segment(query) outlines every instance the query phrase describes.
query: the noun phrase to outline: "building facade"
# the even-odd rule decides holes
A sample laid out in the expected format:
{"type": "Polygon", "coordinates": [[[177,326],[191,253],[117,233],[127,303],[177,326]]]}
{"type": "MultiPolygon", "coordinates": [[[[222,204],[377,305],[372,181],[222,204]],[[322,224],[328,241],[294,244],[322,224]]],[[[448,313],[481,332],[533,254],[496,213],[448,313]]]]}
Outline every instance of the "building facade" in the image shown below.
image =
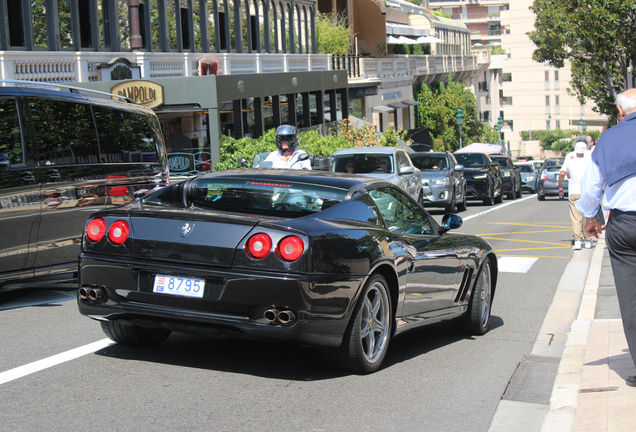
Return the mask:
{"type": "Polygon", "coordinates": [[[463,20],[471,31],[471,41],[473,52],[485,50],[492,51],[490,64],[473,76],[472,85],[477,98],[481,121],[492,126],[496,125],[500,116],[503,122],[502,138],[510,143],[511,150],[519,149],[521,140],[520,131],[568,129],[577,129],[584,122],[589,129],[604,130],[608,120],[593,111],[594,104],[590,102],[583,104],[567,90],[571,77],[569,64],[559,69],[533,60],[532,56],[536,47],[526,34],[534,30],[535,14],[529,9],[533,0],[500,1],[490,0],[466,0],[432,1],[428,3],[431,8],[451,14],[454,18],[463,20]]]}

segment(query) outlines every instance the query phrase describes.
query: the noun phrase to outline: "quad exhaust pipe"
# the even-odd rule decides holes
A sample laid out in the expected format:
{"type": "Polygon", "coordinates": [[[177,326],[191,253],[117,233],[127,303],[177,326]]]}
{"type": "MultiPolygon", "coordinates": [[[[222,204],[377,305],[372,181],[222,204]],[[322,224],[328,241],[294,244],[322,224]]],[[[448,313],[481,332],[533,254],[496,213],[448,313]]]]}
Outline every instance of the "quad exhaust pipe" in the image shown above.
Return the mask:
{"type": "Polygon", "coordinates": [[[106,300],[107,296],[106,297],[106,292],[103,288],[89,287],[80,287],[78,291],[78,296],[79,294],[80,299],[90,301],[102,301],[106,300]]]}
{"type": "Polygon", "coordinates": [[[264,312],[264,317],[268,322],[273,323],[288,324],[294,322],[296,318],[294,313],[290,310],[286,310],[280,311],[276,309],[269,309],[264,312]]]}

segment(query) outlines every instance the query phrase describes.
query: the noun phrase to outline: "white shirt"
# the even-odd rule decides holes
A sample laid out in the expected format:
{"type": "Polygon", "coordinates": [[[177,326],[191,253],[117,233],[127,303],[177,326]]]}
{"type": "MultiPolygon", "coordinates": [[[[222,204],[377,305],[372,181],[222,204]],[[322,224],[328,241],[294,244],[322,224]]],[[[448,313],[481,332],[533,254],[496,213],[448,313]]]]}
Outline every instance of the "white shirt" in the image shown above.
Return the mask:
{"type": "Polygon", "coordinates": [[[633,198],[636,194],[636,176],[629,177],[618,182],[611,186],[606,187],[603,195],[603,187],[605,184],[605,179],[602,175],[598,166],[592,159],[584,172],[582,183],[582,188],[583,192],[580,199],[574,204],[585,217],[590,218],[594,217],[598,212],[600,200],[603,196],[603,206],[605,210],[617,209],[624,211],[636,211],[636,202],[633,198]]]}
{"type": "Polygon", "coordinates": [[[267,166],[269,167],[279,169],[279,168],[294,169],[304,169],[311,170],[311,164],[310,160],[298,161],[298,159],[304,152],[294,149],[292,155],[287,162],[284,160],[280,152],[281,151],[275,151],[270,154],[261,164],[267,162],[271,162],[271,166],[267,166]]]}
{"type": "Polygon", "coordinates": [[[576,153],[573,152],[573,158],[570,153],[566,157],[563,165],[561,171],[569,174],[568,189],[568,194],[572,195],[581,194],[581,184],[586,167],[591,160],[591,152],[585,152],[583,157],[578,157],[576,153]]]}

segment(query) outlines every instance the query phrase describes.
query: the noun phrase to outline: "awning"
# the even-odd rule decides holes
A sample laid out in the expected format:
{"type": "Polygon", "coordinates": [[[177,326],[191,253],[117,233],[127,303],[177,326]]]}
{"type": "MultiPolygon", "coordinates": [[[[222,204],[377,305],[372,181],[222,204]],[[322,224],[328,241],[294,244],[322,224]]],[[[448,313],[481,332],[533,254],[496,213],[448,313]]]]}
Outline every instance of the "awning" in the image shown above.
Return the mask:
{"type": "Polygon", "coordinates": [[[377,106],[373,107],[373,111],[383,113],[388,113],[393,111],[395,109],[388,106],[380,105],[377,106]]]}
{"type": "Polygon", "coordinates": [[[386,31],[387,35],[392,35],[421,36],[426,36],[430,34],[430,31],[427,29],[422,29],[413,27],[408,25],[390,22],[386,22],[386,31]]]}
{"type": "Polygon", "coordinates": [[[388,106],[394,109],[399,109],[407,107],[409,105],[407,105],[402,102],[396,102],[394,103],[388,104],[388,106]]]}
{"type": "Polygon", "coordinates": [[[420,104],[421,103],[416,101],[410,100],[405,100],[401,102],[405,104],[405,105],[412,106],[416,106],[420,104]]]}
{"type": "Polygon", "coordinates": [[[393,36],[387,36],[386,43],[389,44],[401,44],[400,39],[393,36]]]}
{"type": "Polygon", "coordinates": [[[435,43],[444,42],[443,40],[433,36],[428,35],[426,36],[422,36],[417,39],[417,43],[435,43]]]}
{"type": "Polygon", "coordinates": [[[398,43],[405,44],[419,44],[418,40],[413,39],[403,36],[399,36],[398,40],[401,41],[398,43]]]}

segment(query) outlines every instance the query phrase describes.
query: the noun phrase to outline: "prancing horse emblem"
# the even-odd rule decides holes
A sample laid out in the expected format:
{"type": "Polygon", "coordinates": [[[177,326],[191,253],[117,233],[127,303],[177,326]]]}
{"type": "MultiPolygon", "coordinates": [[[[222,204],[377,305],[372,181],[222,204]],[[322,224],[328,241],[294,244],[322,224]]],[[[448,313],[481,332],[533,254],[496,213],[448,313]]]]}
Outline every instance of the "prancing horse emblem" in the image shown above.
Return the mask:
{"type": "Polygon", "coordinates": [[[191,225],[189,223],[185,223],[181,228],[181,233],[182,237],[184,237],[188,235],[191,231],[195,224],[191,225]]]}

